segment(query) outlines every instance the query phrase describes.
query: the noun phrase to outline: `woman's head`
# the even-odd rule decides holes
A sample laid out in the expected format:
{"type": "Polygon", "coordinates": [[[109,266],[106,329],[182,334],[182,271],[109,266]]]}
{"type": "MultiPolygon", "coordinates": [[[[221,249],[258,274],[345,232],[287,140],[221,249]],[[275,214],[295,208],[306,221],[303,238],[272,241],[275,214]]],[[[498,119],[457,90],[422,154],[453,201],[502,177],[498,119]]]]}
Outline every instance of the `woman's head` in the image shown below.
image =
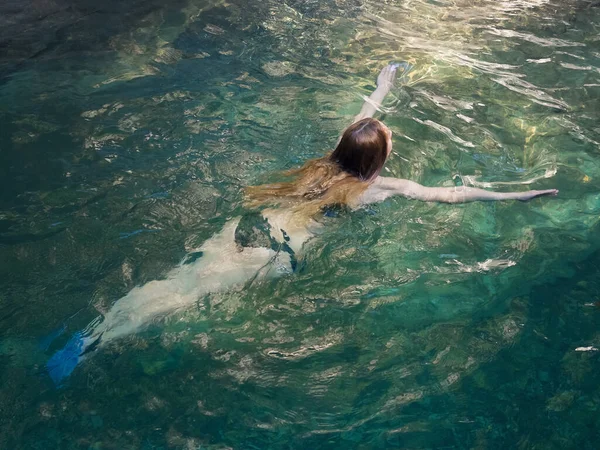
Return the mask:
{"type": "Polygon", "coordinates": [[[342,170],[364,181],[372,181],[379,175],[388,156],[391,151],[391,131],[382,123],[376,119],[368,118],[354,123],[345,130],[334,152],[330,155],[330,159],[339,165],[342,170]]]}
{"type": "Polygon", "coordinates": [[[292,180],[249,187],[246,190],[248,205],[252,207],[274,204],[293,206],[306,219],[328,205],[347,205],[353,207],[359,205],[361,196],[371,183],[379,174],[391,150],[391,131],[379,121],[372,119],[364,119],[353,124],[344,132],[341,139],[333,153],[324,157],[308,161],[300,168],[283,173],[292,180]]]}

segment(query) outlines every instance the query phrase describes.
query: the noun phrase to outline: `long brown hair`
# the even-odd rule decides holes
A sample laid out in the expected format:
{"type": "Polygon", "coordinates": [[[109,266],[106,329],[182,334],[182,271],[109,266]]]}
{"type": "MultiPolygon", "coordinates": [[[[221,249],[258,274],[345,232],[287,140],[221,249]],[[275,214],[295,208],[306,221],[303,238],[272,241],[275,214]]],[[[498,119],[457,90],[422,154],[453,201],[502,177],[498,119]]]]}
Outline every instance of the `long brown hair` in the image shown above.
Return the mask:
{"type": "Polygon", "coordinates": [[[284,172],[283,175],[292,178],[288,181],[249,187],[246,190],[248,206],[257,207],[270,204],[284,206],[296,207],[309,217],[326,206],[339,205],[357,206],[359,198],[373,180],[378,176],[382,169],[388,154],[386,129],[380,121],[370,118],[356,122],[346,129],[334,151],[326,156],[308,161],[302,167],[284,172]]]}

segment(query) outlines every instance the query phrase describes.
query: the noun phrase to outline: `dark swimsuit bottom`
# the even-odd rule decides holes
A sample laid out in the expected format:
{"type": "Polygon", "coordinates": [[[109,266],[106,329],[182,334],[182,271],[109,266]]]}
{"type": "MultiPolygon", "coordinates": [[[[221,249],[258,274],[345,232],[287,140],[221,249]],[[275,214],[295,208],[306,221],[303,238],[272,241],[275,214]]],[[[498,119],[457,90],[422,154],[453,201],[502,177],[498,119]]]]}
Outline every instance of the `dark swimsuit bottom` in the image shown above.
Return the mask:
{"type": "Polygon", "coordinates": [[[272,228],[267,219],[264,218],[260,212],[251,212],[243,215],[239,222],[235,232],[234,242],[242,248],[266,248],[271,249],[278,253],[283,251],[289,254],[292,271],[296,272],[297,264],[297,259],[295,253],[289,245],[290,238],[284,230],[281,230],[284,238],[283,243],[277,241],[271,234],[272,228]]]}

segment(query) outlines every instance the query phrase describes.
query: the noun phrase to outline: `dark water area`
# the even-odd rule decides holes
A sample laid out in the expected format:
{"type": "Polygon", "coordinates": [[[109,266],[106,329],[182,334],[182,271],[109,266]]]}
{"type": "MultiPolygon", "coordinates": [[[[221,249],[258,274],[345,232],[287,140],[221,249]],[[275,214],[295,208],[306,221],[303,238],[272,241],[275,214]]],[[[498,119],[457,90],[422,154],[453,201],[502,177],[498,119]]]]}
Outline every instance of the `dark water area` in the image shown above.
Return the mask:
{"type": "Polygon", "coordinates": [[[0,449],[296,449],[453,448],[596,449],[599,441],[600,299],[600,7],[587,1],[377,1],[373,0],[273,1],[86,2],[18,0],[0,6],[0,449]],[[294,274],[199,298],[194,307],[156,320],[148,328],[90,352],[60,388],[53,383],[45,366],[52,354],[134,288],[164,277],[186,257],[203,257],[197,249],[242,210],[242,189],[331,149],[373,88],[378,71],[389,61],[409,61],[415,69],[395,87],[379,112],[394,134],[394,151],[384,173],[433,186],[469,185],[497,190],[560,189],[559,197],[534,201],[448,205],[392,199],[372,207],[323,219],[327,230],[306,247],[301,270],[294,274]]]}

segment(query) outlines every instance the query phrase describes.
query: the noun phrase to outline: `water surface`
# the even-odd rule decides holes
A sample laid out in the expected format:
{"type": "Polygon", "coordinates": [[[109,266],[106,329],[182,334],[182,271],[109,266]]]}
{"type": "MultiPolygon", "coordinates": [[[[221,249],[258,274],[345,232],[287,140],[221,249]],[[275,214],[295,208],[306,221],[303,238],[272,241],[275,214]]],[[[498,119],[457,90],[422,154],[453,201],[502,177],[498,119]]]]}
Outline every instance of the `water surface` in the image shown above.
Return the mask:
{"type": "Polygon", "coordinates": [[[600,178],[600,11],[589,2],[516,1],[217,1],[69,3],[13,2],[2,13],[0,39],[0,394],[0,448],[180,449],[355,448],[595,448],[598,440],[598,295],[600,178]],[[434,186],[471,185],[502,190],[559,188],[560,198],[488,204],[444,205],[392,199],[371,208],[324,219],[328,231],[306,249],[305,264],[296,275],[202,298],[192,310],[158,321],[143,333],[119,340],[91,355],[58,390],[44,369],[50,354],[134,287],[162,277],[241,210],[241,189],[331,149],[373,88],[378,70],[389,61],[408,60],[415,68],[393,91],[380,112],[396,138],[386,173],[434,186]]]}

